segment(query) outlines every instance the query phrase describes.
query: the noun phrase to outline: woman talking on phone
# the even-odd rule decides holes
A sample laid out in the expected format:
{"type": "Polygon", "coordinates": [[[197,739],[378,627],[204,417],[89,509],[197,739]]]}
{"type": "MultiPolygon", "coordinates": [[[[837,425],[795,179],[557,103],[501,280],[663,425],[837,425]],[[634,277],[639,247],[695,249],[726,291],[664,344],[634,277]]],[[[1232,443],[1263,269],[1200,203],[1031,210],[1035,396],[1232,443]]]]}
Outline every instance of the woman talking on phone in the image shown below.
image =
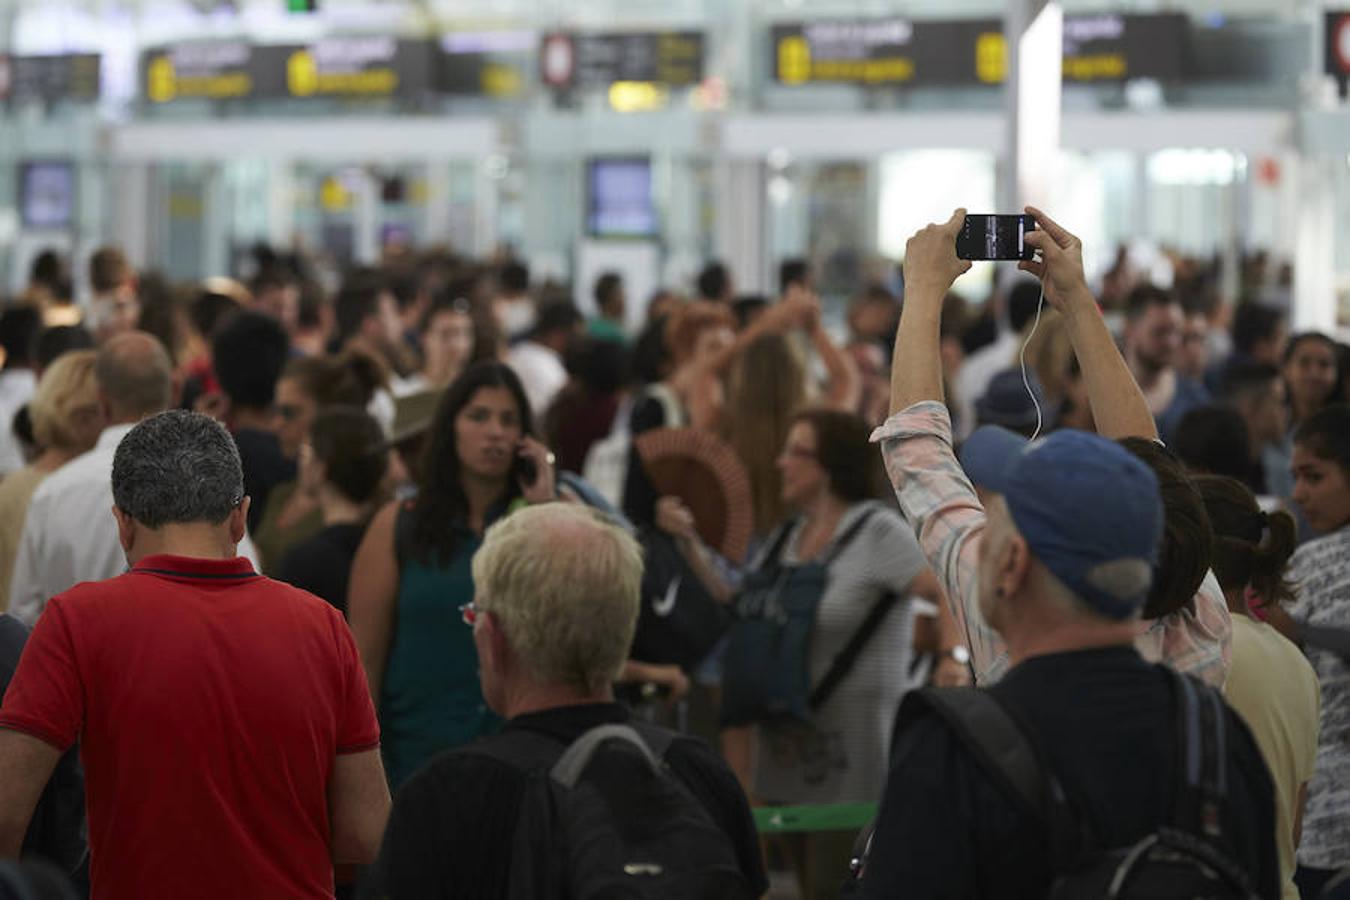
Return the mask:
{"type": "Polygon", "coordinates": [[[437,752],[469,742],[496,725],[481,696],[476,652],[471,630],[462,623],[461,608],[475,599],[470,563],[487,527],[519,506],[555,499],[553,455],[533,436],[529,405],[517,375],[499,362],[481,362],[470,367],[446,390],[432,424],[416,499],[387,505],[373,520],[357,552],[352,569],[348,599],[350,622],[381,721],[384,760],[390,787],[395,788],[437,752]]]}

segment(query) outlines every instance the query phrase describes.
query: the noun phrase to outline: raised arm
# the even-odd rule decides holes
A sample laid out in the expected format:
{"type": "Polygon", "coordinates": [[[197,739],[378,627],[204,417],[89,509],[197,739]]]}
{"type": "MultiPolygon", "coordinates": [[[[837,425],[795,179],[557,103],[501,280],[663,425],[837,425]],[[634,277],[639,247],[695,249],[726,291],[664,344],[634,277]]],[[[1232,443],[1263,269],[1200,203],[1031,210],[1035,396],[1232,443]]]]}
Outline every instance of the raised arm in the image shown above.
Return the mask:
{"type": "Polygon", "coordinates": [[[943,301],[954,280],[971,267],[971,263],[956,256],[955,241],[967,213],[962,207],[945,224],[931,224],[911,237],[907,243],[903,267],[905,288],[904,301],[895,347],[892,367],[890,413],[895,414],[923,401],[944,402],[940,353],[940,326],[943,301]]]}
{"type": "Polygon", "coordinates": [[[674,539],[678,550],[711,597],[719,603],[725,604],[730,602],[734,595],[734,588],[723,580],[709,559],[702,541],[695,527],[693,514],[678,497],[669,496],[658,499],[656,507],[656,526],[674,539]]]}
{"type": "Polygon", "coordinates": [[[373,701],[378,709],[382,682],[393,634],[399,579],[399,573],[394,544],[395,521],[398,513],[398,503],[390,503],[374,517],[353,559],[348,596],[349,621],[364,669],[373,701]]]}
{"type": "Polygon", "coordinates": [[[726,375],[735,359],[761,336],[768,333],[783,332],[792,327],[794,318],[799,313],[794,305],[781,302],[768,307],[750,324],[739,332],[732,343],[711,357],[703,368],[704,373],[722,377],[726,375]]]}
{"type": "Polygon", "coordinates": [[[852,413],[858,409],[861,390],[861,379],[856,365],[833,340],[822,324],[819,298],[812,294],[806,300],[809,311],[806,327],[813,347],[825,368],[827,379],[824,401],[829,408],[852,413]]]}
{"type": "Polygon", "coordinates": [[[1141,392],[1098,310],[1096,302],[1087,285],[1083,266],[1081,241],[1036,208],[1027,207],[1025,211],[1036,219],[1040,229],[1026,235],[1026,243],[1040,251],[1041,259],[1019,262],[1019,269],[1031,273],[1041,280],[1046,300],[1065,316],[1071,341],[1079,363],[1098,432],[1111,440],[1134,436],[1157,440],[1158,435],[1154,419],[1141,392]]]}

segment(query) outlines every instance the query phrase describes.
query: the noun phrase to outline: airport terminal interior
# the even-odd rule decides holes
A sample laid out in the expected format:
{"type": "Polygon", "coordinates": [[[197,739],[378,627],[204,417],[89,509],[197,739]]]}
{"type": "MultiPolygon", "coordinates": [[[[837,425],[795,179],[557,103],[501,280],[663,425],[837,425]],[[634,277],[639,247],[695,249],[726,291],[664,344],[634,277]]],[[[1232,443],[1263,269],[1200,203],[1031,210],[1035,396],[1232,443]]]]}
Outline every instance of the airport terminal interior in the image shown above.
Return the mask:
{"type": "Polygon", "coordinates": [[[504,898],[1350,897],[1350,0],[0,0],[0,897],[504,898]],[[1115,875],[1118,896],[1083,873],[1115,875]]]}

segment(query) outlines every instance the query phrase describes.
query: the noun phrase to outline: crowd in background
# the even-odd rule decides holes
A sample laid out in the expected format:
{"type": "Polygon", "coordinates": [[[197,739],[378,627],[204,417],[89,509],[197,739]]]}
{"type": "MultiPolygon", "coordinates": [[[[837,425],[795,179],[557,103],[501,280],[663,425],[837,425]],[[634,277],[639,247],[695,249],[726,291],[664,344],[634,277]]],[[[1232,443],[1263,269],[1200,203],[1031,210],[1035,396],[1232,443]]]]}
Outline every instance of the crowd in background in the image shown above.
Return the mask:
{"type": "MultiPolygon", "coordinates": [[[[584,316],[565,286],[535,283],[518,259],[474,260],[446,250],[391,250],[378,266],[352,269],[327,291],[303,257],[256,248],[250,277],[174,285],[107,246],[92,255],[79,299],[66,261],[54,252],[39,256],[29,284],[0,314],[0,621],[35,625],[51,601],[82,582],[115,578],[128,568],[110,480],[119,444],[140,423],[170,409],[194,410],[225,424],[238,451],[245,497],[239,553],[264,574],[324,599],[346,620],[379,723],[380,759],[390,789],[450,790],[448,773],[425,774],[441,753],[497,734],[520,706],[485,694],[488,664],[499,687],[523,676],[482,659],[485,638],[462,623],[492,604],[480,583],[484,540],[527,508],[561,497],[600,511],[643,551],[641,612],[616,690],[642,716],[706,738],[727,768],[688,751],[680,763],[757,805],[870,803],[882,799],[900,700],[917,686],[991,683],[1008,663],[995,643],[981,644],[911,507],[900,510],[871,433],[901,410],[891,388],[898,326],[912,285],[861,284],[831,322],[806,260],[783,261],[773,296],[740,295],[725,264],[709,263],[692,285],[659,289],[636,314],[621,273],[600,275],[584,316]],[[833,682],[810,708],[810,734],[775,726],[738,690],[747,652],[726,623],[704,629],[693,650],[649,621],[664,597],[711,611],[815,578],[807,668],[811,683],[833,682]],[[672,458],[704,466],[683,491],[662,464],[672,458]]],[[[1350,348],[1325,333],[1289,334],[1288,275],[1259,255],[1243,261],[1236,295],[1223,295],[1218,262],[1172,255],[1166,277],[1136,268],[1124,251],[1093,290],[1102,317],[1167,449],[1126,447],[1156,473],[1166,514],[1162,570],[1183,574],[1153,590],[1143,616],[1159,646],[1155,656],[1226,690],[1241,711],[1270,701],[1242,654],[1288,663],[1248,619],[1295,638],[1303,625],[1350,628],[1350,348]],[[1196,644],[1180,651],[1171,642],[1176,621],[1196,644]]],[[[936,338],[952,446],[990,424],[1027,437],[1101,428],[1092,372],[1068,312],[1034,277],[1009,273],[980,307],[946,292],[936,338]]],[[[1350,670],[1336,653],[1313,648],[1305,681],[1278,682],[1291,711],[1318,694],[1321,704],[1286,761],[1301,777],[1278,787],[1281,883],[1288,897],[1300,817],[1304,898],[1350,863],[1350,670]]],[[[768,862],[792,868],[803,896],[826,896],[849,858],[852,837],[770,841],[768,862]]],[[[374,875],[338,869],[338,885],[383,878],[391,896],[429,896],[427,869],[401,882],[394,865],[430,866],[388,848],[374,875]]],[[[735,809],[725,815],[742,861],[754,841],[735,809]]],[[[43,850],[58,865],[77,872],[79,853],[52,840],[43,850]]],[[[418,832],[418,815],[398,804],[389,834],[418,832]]],[[[52,789],[80,792],[78,771],[58,771],[52,789]]],[[[746,880],[764,890],[762,866],[746,863],[746,880]]]]}

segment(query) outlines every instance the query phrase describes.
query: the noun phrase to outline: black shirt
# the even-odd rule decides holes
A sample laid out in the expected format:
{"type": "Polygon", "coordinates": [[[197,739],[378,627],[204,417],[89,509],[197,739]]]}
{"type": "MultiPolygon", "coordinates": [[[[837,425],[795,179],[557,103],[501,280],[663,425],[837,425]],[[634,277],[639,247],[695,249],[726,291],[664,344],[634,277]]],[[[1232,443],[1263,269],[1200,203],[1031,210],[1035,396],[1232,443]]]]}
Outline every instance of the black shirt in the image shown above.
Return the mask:
{"type": "MultiPolygon", "coordinates": [[[[1072,806],[1094,826],[1097,839],[1108,849],[1134,844],[1170,820],[1175,786],[1175,710],[1169,675],[1159,666],[1147,665],[1132,647],[1122,647],[1040,656],[1021,663],[990,690],[1022,725],[1063,787],[1072,806]]],[[[862,896],[869,898],[1044,898],[1051,883],[1048,840],[1044,828],[1009,797],[1003,785],[979,763],[935,712],[918,715],[898,734],[862,896]]],[[[1276,899],[1280,893],[1272,783],[1252,737],[1238,715],[1229,708],[1229,787],[1222,823],[1231,859],[1246,868],[1259,897],[1276,899]]]]}
{"type": "MultiPolygon", "coordinates": [[[[397,900],[436,898],[443,900],[495,900],[506,896],[511,865],[511,848],[528,776],[519,769],[481,754],[452,750],[440,755],[405,783],[395,798],[382,850],[364,896],[397,900]]],[[[763,894],[768,886],[754,822],[739,783],[724,762],[699,740],[676,740],[665,757],[672,770],[733,842],[742,870],[757,894],[763,894]]],[[[560,708],[516,717],[480,747],[511,739],[512,732],[523,729],[544,733],[567,745],[593,726],[630,720],[629,710],[615,703],[560,708]]]]}
{"type": "MultiPolygon", "coordinates": [[[[630,449],[622,503],[624,515],[636,525],[649,525],[655,522],[655,508],[658,498],[656,490],[647,474],[635,444],[630,449]]],[[[631,411],[629,425],[631,437],[635,437],[647,431],[667,427],[665,408],[657,398],[645,395],[636,401],[631,411]]]]}
{"type": "Polygon", "coordinates": [[[294,480],[297,473],[296,464],[282,454],[277,436],[269,431],[254,429],[239,429],[233,435],[240,454],[243,472],[245,492],[251,499],[248,515],[248,527],[251,532],[258,528],[267,504],[268,495],[274,486],[294,480]]]}
{"type": "Polygon", "coordinates": [[[347,523],[327,526],[310,538],[295,545],[283,557],[277,569],[275,578],[314,594],[328,602],[345,615],[347,610],[347,593],[352,562],[365,531],[365,523],[347,523]]]}
{"type": "MultiPolygon", "coordinates": [[[[22,848],[24,858],[38,858],[56,864],[66,875],[79,875],[87,854],[85,830],[85,804],[83,776],[78,757],[78,747],[73,747],[61,757],[48,782],[32,815],[22,848]]],[[[0,614],[0,698],[5,693],[19,662],[29,631],[20,621],[7,614],[0,614]]]]}

